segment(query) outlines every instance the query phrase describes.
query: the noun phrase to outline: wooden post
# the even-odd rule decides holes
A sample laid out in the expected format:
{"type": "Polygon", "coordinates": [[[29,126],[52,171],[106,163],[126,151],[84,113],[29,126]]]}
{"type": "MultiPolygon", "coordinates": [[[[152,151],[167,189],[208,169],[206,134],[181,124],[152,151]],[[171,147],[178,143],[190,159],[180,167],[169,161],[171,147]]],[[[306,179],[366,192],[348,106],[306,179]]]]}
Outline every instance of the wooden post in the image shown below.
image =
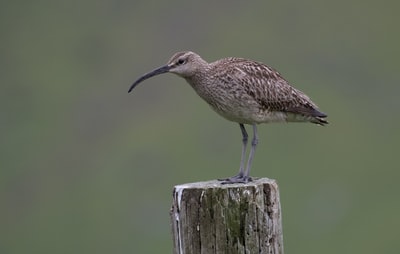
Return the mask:
{"type": "Polygon", "coordinates": [[[217,181],[200,182],[174,186],[173,201],[171,212],[171,216],[174,246],[174,254],[234,254],[238,253],[255,254],[283,254],[283,241],[280,203],[278,185],[274,179],[262,178],[246,184],[233,184],[223,185],[217,181]]]}

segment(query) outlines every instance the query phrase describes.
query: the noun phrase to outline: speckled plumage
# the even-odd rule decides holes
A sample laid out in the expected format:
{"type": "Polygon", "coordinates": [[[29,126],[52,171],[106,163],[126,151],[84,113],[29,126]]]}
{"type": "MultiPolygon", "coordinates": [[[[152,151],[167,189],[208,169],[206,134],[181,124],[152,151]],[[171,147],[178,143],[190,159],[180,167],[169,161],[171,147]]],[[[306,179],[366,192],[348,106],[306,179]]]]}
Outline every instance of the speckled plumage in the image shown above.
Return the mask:
{"type": "Polygon", "coordinates": [[[240,58],[225,58],[208,64],[196,54],[192,52],[179,52],[174,55],[168,63],[172,64],[178,60],[184,58],[189,62],[193,62],[192,66],[196,66],[196,71],[183,75],[178,72],[176,74],[183,76],[199,95],[218,113],[229,120],[246,124],[275,122],[308,121],[321,124],[327,123],[323,119],[326,115],[318,111],[316,106],[307,95],[289,85],[287,81],[276,71],[269,67],[261,63],[240,58]]]}
{"type": "Polygon", "coordinates": [[[168,72],[174,73],[186,79],[200,97],[204,99],[211,107],[215,111],[226,119],[239,123],[242,131],[244,152],[242,149],[242,157],[240,170],[238,175],[229,179],[224,183],[241,182],[246,182],[250,180],[249,174],[252,158],[258,141],[257,136],[256,124],[274,122],[311,122],[321,125],[328,124],[325,119],[327,115],[319,111],[315,103],[313,103],[307,95],[291,86],[278,72],[262,63],[246,59],[229,57],[208,63],[195,53],[188,51],[175,53],[166,65],[142,76],[130,88],[129,92],[138,84],[144,80],[156,75],[168,72]],[[244,158],[247,141],[247,133],[243,124],[253,125],[254,135],[246,171],[244,173],[244,158]]]}

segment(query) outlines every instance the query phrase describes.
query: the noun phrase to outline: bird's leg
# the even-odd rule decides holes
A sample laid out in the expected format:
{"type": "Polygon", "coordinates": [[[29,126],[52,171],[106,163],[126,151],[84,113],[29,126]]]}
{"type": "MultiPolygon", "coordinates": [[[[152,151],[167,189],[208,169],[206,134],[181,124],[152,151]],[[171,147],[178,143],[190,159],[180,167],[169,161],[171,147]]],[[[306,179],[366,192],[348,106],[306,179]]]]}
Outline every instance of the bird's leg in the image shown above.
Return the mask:
{"type": "Polygon", "coordinates": [[[232,177],[224,179],[217,179],[223,182],[222,183],[222,184],[239,183],[244,183],[250,181],[251,181],[251,179],[247,177],[245,180],[244,176],[245,176],[244,166],[246,151],[248,140],[248,135],[246,130],[243,124],[240,124],[239,123],[242,134],[242,152],[241,156],[240,169],[238,174],[232,177]]]}
{"type": "Polygon", "coordinates": [[[248,141],[248,135],[246,130],[243,124],[239,124],[240,126],[241,131],[242,135],[242,150],[241,157],[240,168],[239,172],[237,176],[240,178],[243,177],[244,171],[244,163],[246,154],[246,150],[248,141]]]}
{"type": "Polygon", "coordinates": [[[251,177],[249,176],[252,162],[258,141],[257,127],[256,124],[253,124],[253,136],[251,149],[250,151],[248,160],[246,170],[244,173],[243,178],[248,180],[251,181],[251,177]]]}

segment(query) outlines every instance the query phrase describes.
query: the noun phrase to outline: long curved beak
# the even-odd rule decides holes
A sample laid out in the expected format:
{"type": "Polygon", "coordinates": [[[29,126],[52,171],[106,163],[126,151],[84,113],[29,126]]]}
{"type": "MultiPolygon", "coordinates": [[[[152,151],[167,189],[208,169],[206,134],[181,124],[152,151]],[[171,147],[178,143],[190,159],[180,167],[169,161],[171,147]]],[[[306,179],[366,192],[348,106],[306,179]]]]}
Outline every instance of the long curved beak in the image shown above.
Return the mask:
{"type": "Polygon", "coordinates": [[[171,68],[171,66],[167,65],[160,67],[146,74],[145,74],[135,81],[131,86],[128,91],[128,93],[132,91],[138,84],[145,80],[157,75],[162,74],[168,72],[171,68]]]}

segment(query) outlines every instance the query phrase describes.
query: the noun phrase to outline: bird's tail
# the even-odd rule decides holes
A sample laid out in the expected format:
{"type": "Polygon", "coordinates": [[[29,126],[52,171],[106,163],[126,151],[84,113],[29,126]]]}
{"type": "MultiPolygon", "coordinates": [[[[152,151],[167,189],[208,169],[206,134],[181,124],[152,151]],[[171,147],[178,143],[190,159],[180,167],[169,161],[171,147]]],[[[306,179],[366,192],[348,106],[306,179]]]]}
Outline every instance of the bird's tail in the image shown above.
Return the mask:
{"type": "Polygon", "coordinates": [[[327,118],[327,114],[326,114],[315,109],[314,109],[312,113],[312,120],[311,118],[310,122],[323,126],[329,123],[328,122],[325,118],[327,118]]]}
{"type": "Polygon", "coordinates": [[[327,115],[313,107],[300,107],[296,108],[291,108],[287,109],[287,111],[293,114],[291,120],[289,121],[309,122],[321,125],[322,126],[328,124],[328,121],[324,118],[327,118],[327,115]]]}

